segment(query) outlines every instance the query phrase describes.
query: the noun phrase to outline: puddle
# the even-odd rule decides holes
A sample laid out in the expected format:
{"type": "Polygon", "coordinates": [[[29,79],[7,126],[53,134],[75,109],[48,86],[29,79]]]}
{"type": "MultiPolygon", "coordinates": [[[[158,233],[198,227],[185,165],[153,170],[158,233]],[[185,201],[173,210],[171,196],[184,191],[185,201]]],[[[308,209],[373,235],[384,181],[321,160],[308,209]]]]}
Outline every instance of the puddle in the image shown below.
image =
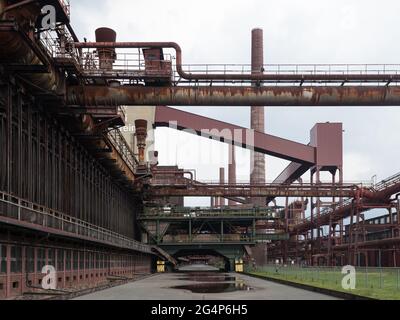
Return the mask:
{"type": "Polygon", "coordinates": [[[244,281],[234,276],[222,273],[215,273],[196,272],[192,273],[187,273],[179,276],[178,280],[185,281],[199,282],[195,284],[176,286],[172,287],[172,289],[188,290],[194,293],[225,293],[239,291],[249,291],[254,289],[246,285],[244,281]]]}
{"type": "Polygon", "coordinates": [[[226,293],[238,291],[249,291],[254,289],[248,286],[243,283],[203,283],[201,284],[184,285],[180,286],[172,287],[172,289],[175,289],[188,290],[194,293],[201,293],[199,294],[210,293],[212,294],[217,293],[226,293]]]}
{"type": "Polygon", "coordinates": [[[182,277],[178,278],[178,280],[188,281],[201,282],[234,282],[238,280],[236,277],[225,275],[197,275],[192,274],[182,277]]]}

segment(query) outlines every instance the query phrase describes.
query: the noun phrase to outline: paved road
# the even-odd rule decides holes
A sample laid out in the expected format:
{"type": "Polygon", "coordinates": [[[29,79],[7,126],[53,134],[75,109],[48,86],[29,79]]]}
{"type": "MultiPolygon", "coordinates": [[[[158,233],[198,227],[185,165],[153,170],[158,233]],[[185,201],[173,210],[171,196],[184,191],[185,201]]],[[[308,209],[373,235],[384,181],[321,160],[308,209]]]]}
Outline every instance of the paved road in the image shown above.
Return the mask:
{"type": "MultiPolygon", "coordinates": [[[[188,275],[184,273],[176,273],[172,274],[160,274],[135,282],[120,286],[77,298],[77,300],[333,300],[336,298],[321,294],[307,291],[258,279],[243,275],[235,274],[217,275],[218,278],[227,276],[228,281],[234,286],[239,283],[246,286],[244,290],[231,292],[213,293],[195,293],[186,289],[175,289],[171,287],[179,286],[194,285],[207,286],[203,279],[199,282],[197,278],[188,278],[188,275]]],[[[218,285],[218,283],[211,279],[215,279],[215,275],[207,281],[213,281],[214,285],[218,285]]]]}

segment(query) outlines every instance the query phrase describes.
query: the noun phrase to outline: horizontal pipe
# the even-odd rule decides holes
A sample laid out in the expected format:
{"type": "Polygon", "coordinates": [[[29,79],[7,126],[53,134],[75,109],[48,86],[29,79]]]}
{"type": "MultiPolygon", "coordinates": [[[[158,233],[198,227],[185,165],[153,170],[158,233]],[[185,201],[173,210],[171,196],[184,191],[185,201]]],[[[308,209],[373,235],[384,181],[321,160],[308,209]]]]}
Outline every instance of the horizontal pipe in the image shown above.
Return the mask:
{"type": "Polygon", "coordinates": [[[261,73],[245,74],[195,74],[184,72],[182,65],[182,49],[177,43],[173,42],[77,42],[74,44],[77,49],[90,48],[94,49],[103,48],[149,48],[172,49],[176,50],[176,66],[179,76],[183,79],[193,81],[211,81],[215,80],[232,81],[297,81],[303,82],[308,81],[349,82],[388,82],[386,83],[400,81],[400,74],[324,74],[285,74],[265,74],[261,73]]]}
{"type": "Polygon", "coordinates": [[[247,87],[193,87],[189,86],[175,87],[152,87],[130,86],[113,87],[95,86],[70,86],[67,91],[67,105],[93,106],[116,105],[136,106],[147,105],[162,106],[166,105],[175,106],[239,106],[258,105],[279,106],[400,106],[400,87],[359,86],[339,87],[247,87]]]}

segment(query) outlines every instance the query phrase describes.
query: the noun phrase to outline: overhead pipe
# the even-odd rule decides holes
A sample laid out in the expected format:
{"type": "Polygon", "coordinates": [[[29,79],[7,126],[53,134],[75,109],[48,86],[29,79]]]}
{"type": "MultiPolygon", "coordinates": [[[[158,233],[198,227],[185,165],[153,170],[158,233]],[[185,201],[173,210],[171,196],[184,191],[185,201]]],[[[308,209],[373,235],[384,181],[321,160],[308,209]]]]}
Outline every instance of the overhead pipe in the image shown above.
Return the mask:
{"type": "Polygon", "coordinates": [[[211,81],[215,80],[232,81],[301,81],[332,81],[343,82],[350,81],[391,82],[400,81],[400,74],[351,74],[347,75],[339,74],[308,74],[294,75],[251,73],[253,74],[196,74],[188,73],[183,70],[182,57],[182,49],[177,43],[173,42],[75,42],[74,44],[75,48],[80,49],[118,48],[125,49],[155,48],[164,49],[174,49],[176,52],[176,66],[179,76],[183,79],[191,81],[211,81]]]}
{"type": "Polygon", "coordinates": [[[71,86],[67,88],[67,105],[98,106],[110,105],[143,106],[153,105],[158,106],[238,106],[260,105],[277,106],[364,106],[400,106],[400,87],[366,86],[331,87],[254,87],[239,87],[235,86],[217,87],[196,87],[190,86],[168,87],[152,87],[130,86],[112,87],[87,85],[89,86],[71,86]]]}

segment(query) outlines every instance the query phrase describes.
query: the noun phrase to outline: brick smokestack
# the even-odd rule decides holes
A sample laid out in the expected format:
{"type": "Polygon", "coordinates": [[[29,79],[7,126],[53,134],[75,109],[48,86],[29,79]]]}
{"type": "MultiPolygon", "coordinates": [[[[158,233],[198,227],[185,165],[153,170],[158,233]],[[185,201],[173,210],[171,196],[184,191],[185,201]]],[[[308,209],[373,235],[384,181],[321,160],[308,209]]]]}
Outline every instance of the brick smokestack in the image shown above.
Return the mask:
{"type": "MultiPolygon", "coordinates": [[[[236,168],[236,159],[235,146],[231,144],[229,146],[229,155],[228,182],[230,185],[234,185],[237,183],[236,168]]],[[[233,206],[236,205],[236,202],[229,200],[228,204],[229,206],[233,206]]]]}
{"type": "MultiPolygon", "coordinates": [[[[220,184],[223,185],[225,184],[225,168],[220,168],[220,184]]],[[[221,207],[226,205],[226,199],[221,197],[222,198],[219,198],[218,202],[218,206],[221,207]]]]}
{"type": "MultiPolygon", "coordinates": [[[[260,74],[264,72],[264,57],[263,34],[263,29],[252,29],[252,74],[260,74]]],[[[255,152],[251,152],[251,171],[250,182],[253,184],[265,184],[266,180],[266,170],[265,155],[255,152]]],[[[251,129],[265,133],[265,119],[264,106],[251,106],[251,129]]],[[[252,204],[259,206],[265,206],[266,200],[262,198],[256,198],[252,199],[252,204]]],[[[254,83],[253,86],[259,86],[259,83],[254,83]]]]}

